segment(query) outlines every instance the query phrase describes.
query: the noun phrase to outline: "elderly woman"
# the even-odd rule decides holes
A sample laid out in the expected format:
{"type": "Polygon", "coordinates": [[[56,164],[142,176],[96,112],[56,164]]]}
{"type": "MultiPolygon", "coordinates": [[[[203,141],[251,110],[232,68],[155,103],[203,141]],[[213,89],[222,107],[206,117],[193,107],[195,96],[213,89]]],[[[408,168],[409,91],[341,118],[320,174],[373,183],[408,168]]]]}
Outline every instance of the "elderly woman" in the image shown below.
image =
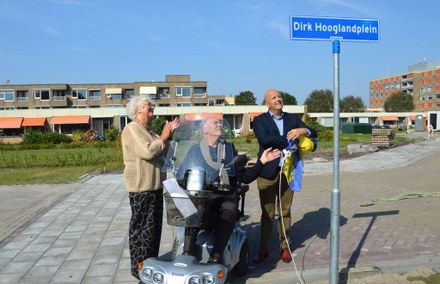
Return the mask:
{"type": "Polygon", "coordinates": [[[129,198],[132,214],[129,227],[129,243],[131,262],[131,272],[134,277],[139,278],[138,273],[138,267],[142,266],[142,261],[149,257],[158,257],[161,236],[163,207],[163,192],[162,183],[164,176],[161,170],[163,158],[168,139],[179,125],[179,121],[176,117],[172,122],[166,122],[160,136],[151,128],[150,124],[154,117],[154,106],[146,96],[134,96],[127,105],[127,115],[132,121],[126,126],[122,132],[122,143],[124,163],[125,167],[124,172],[124,179],[126,187],[129,193],[129,198]]]}

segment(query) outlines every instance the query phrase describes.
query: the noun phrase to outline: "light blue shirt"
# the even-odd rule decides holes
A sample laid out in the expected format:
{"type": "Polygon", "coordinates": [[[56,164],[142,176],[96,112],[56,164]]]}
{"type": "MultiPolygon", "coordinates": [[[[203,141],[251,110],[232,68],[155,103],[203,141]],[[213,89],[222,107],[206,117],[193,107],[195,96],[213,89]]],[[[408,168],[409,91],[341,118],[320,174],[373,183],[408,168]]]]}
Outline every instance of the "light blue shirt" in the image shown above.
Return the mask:
{"type": "MultiPolygon", "coordinates": [[[[282,135],[283,137],[284,129],[283,120],[284,116],[284,112],[282,112],[280,118],[276,118],[269,110],[269,112],[277,127],[279,131],[281,137],[282,135]]],[[[279,166],[281,167],[283,163],[283,159],[280,159],[279,166]]]]}
{"type": "Polygon", "coordinates": [[[276,124],[280,134],[280,136],[283,136],[284,128],[283,124],[284,112],[282,112],[280,118],[277,118],[269,111],[270,114],[275,123],[276,124]]]}

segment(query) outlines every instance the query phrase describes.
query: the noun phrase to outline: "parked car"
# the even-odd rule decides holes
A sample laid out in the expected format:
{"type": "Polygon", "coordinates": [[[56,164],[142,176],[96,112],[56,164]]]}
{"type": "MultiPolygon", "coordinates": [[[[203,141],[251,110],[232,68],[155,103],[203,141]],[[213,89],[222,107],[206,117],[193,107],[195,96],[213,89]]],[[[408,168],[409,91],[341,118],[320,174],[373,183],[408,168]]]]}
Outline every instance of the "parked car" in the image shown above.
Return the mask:
{"type": "Polygon", "coordinates": [[[372,125],[372,128],[375,129],[390,129],[390,126],[388,125],[372,125]]]}

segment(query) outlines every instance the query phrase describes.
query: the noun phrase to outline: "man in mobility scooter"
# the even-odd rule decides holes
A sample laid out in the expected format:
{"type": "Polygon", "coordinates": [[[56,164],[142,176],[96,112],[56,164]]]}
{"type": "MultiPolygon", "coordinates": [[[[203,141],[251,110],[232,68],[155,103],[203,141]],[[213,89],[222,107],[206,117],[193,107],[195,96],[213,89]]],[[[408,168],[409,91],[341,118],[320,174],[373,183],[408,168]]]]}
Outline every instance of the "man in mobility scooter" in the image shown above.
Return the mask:
{"type": "MultiPolygon", "coordinates": [[[[242,207],[244,203],[244,194],[240,192],[242,183],[246,184],[255,180],[266,163],[280,157],[281,151],[268,149],[262,153],[256,164],[250,168],[246,168],[247,157],[243,155],[238,155],[233,144],[225,140],[225,134],[231,133],[225,122],[215,117],[207,117],[198,127],[199,131],[185,130],[185,122],[181,126],[182,133],[175,133],[173,138],[177,141],[167,158],[166,165],[172,165],[176,180],[198,211],[186,218],[177,212],[177,205],[180,201],[172,198],[168,192],[165,193],[168,224],[184,227],[184,232],[177,235],[173,249],[174,259],[168,263],[154,259],[146,259],[140,272],[140,278],[145,283],[224,283],[230,271],[233,267],[237,275],[242,276],[247,273],[248,257],[248,246],[245,232],[236,226],[240,212],[238,208],[241,194],[242,207]],[[185,137],[189,140],[201,140],[191,145],[183,141],[185,137]],[[177,148],[185,149],[182,155],[178,154],[177,148]],[[176,173],[176,163],[179,168],[176,173]]],[[[168,182],[164,182],[165,190],[168,182]]]]}

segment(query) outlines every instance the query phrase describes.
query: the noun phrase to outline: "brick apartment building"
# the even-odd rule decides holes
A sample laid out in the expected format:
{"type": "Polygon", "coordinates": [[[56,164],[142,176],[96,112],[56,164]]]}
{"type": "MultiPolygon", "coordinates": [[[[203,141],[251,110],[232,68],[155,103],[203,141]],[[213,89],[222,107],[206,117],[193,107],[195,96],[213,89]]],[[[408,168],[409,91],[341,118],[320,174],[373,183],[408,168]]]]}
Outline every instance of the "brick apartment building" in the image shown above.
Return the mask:
{"type": "MultiPolygon", "coordinates": [[[[126,115],[125,106],[132,96],[147,95],[156,105],[155,115],[169,119],[176,116],[183,118],[199,113],[215,113],[221,115],[228,123],[234,132],[245,135],[251,130],[253,117],[258,114],[267,111],[267,106],[234,106],[234,97],[227,97],[223,95],[208,95],[208,81],[191,81],[190,75],[166,75],[166,81],[135,82],[131,83],[70,84],[6,84],[0,85],[0,143],[11,141],[11,137],[17,137],[17,142],[26,130],[30,128],[69,134],[78,129],[85,130],[92,129],[97,130],[101,138],[107,129],[114,128],[123,129],[129,120],[126,115]]],[[[286,111],[297,113],[301,118],[305,111],[305,106],[286,106],[286,111]]]]}
{"type": "Polygon", "coordinates": [[[390,95],[399,90],[412,95],[415,107],[414,111],[418,112],[435,111],[440,111],[440,62],[431,62],[424,60],[421,62],[408,67],[408,72],[400,74],[392,75],[386,77],[370,80],[370,85],[369,98],[370,108],[384,108],[385,101],[390,95]]]}

